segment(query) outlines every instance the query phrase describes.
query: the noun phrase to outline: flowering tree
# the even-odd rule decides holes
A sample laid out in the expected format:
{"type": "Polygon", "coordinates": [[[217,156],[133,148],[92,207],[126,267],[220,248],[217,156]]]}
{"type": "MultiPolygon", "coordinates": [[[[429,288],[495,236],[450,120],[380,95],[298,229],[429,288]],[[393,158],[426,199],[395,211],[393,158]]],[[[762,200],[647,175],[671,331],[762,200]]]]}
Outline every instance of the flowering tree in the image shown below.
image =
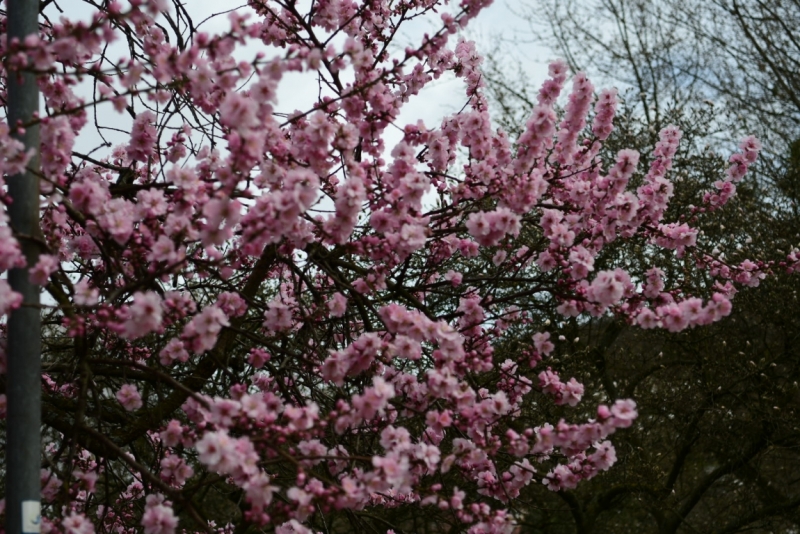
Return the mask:
{"type": "MultiPolygon", "coordinates": [[[[182,5],[157,1],[103,2],[89,24],[43,18],[40,37],[2,44],[11,69],[34,69],[47,104],[41,123],[42,223],[46,252],[30,270],[31,280],[46,287],[43,394],[46,446],[42,478],[47,530],[171,533],[177,530],[307,532],[512,532],[516,499],[532,482],[563,491],[611,466],[616,458],[609,436],[636,419],[635,402],[623,399],[596,407],[596,417],[584,422],[544,421],[535,409],[543,399],[575,407],[585,388],[542,363],[556,342],[538,312],[551,305],[567,316],[617,314],[644,328],[678,330],[711,323],[728,314],[737,285],[757,285],[769,266],[750,260],[731,265],[699,244],[691,220],[723,207],[759,151],[758,141],[746,138],[727,171],[684,220],[663,220],[674,187],[667,176],[681,136],[677,127],[664,128],[645,173],[638,173],[639,152],[623,149],[612,162],[598,156],[611,131],[616,105],[615,90],[596,92],[584,74],[576,74],[562,110],[557,104],[568,78],[564,63],[554,62],[523,133],[514,142],[491,125],[475,45],[451,37],[489,2],[469,0],[437,17],[441,28],[396,54],[392,42],[405,21],[437,14],[435,1],[316,1],[303,13],[294,1],[251,1],[247,10],[231,10],[227,31],[205,34],[182,5]],[[465,108],[438,124],[397,125],[400,108],[429,82],[449,72],[465,81],[465,108]],[[313,106],[284,116],[275,110],[282,77],[301,72],[320,89],[313,106]],[[650,265],[595,271],[595,259],[615,241],[638,243],[650,265]],[[104,152],[108,115],[133,122],[124,143],[104,152]],[[685,260],[685,276],[666,279],[656,260],[667,249],[685,260]],[[527,340],[514,354],[497,350],[510,338],[527,340]],[[123,60],[109,56],[115,37],[128,49],[123,60]],[[385,147],[386,132],[400,125],[400,142],[385,147]],[[100,151],[80,149],[82,139],[102,139],[100,151]],[[89,80],[94,94],[84,99],[74,87],[89,80]],[[255,46],[249,60],[234,60],[255,46]]],[[[18,173],[29,157],[9,135],[12,125],[2,127],[3,174],[18,173]]],[[[0,237],[0,269],[25,266],[15,237],[5,225],[0,237]]],[[[0,309],[6,314],[20,299],[0,279],[0,309]]]]}
{"type": "MultiPolygon", "coordinates": [[[[592,396],[635,397],[640,423],[613,438],[621,466],[579,486],[575,491],[527,495],[529,514],[522,523],[531,531],[564,532],[582,531],[624,533],[789,531],[799,525],[797,471],[787,466],[800,465],[795,452],[800,370],[796,343],[786,342],[798,333],[798,323],[785,311],[797,305],[797,276],[772,276],[758,287],[737,295],[731,316],[708,328],[671,332],[637,329],[611,317],[565,321],[552,318],[568,342],[558,344],[549,361],[567,376],[578,376],[592,396]]],[[[753,35],[745,25],[730,34],[720,30],[741,19],[710,14],[724,2],[644,2],[634,1],[532,1],[527,19],[541,28],[541,43],[551,43],[572,63],[605,80],[628,88],[621,96],[611,136],[605,141],[601,156],[625,148],[639,148],[644,158],[659,129],[671,123],[679,125],[683,135],[669,175],[677,184],[665,217],[675,219],[698,203],[698,194],[716,182],[738,131],[755,129],[766,146],[727,207],[692,223],[702,236],[737,263],[748,257],[773,257],[794,247],[798,233],[796,180],[785,141],[794,139],[790,112],[771,122],[755,118],[778,100],[753,98],[749,91],[760,84],[741,81],[760,74],[775,87],[775,76],[755,69],[730,69],[728,82],[707,86],[710,77],[731,66],[718,59],[735,48],[739,66],[758,63],[744,52],[753,35]],[[714,25],[715,31],[690,34],[685,23],[690,19],[692,26],[714,25]],[[693,70],[705,73],[699,77],[681,76],[693,70]]],[[[505,61],[511,54],[497,54],[482,65],[491,104],[505,111],[492,117],[512,135],[523,127],[536,90],[505,61]]],[[[597,258],[595,269],[635,262],[643,251],[618,241],[597,258]]],[[[769,17],[777,27],[751,26],[757,33],[776,38],[785,19],[769,17]]],[[[672,264],[659,263],[668,278],[686,269],[684,261],[674,257],[672,264]]],[[[772,9],[781,2],[764,5],[737,3],[741,9],[772,9]]],[[[559,419],[558,408],[548,408],[547,420],[559,419]]]]}

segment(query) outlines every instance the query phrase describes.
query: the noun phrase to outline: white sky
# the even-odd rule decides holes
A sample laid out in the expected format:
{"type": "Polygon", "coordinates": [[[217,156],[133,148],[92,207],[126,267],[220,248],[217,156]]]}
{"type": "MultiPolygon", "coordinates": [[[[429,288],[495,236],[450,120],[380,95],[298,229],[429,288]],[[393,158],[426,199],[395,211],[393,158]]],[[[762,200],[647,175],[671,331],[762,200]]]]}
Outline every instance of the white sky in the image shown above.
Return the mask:
{"type": "MultiPolygon", "coordinates": [[[[476,41],[479,52],[484,53],[491,51],[500,38],[515,41],[516,45],[505,50],[521,60],[534,85],[538,86],[545,78],[548,61],[554,58],[552,52],[530,43],[528,24],[513,13],[513,8],[520,5],[520,0],[496,0],[493,4],[474,19],[462,34],[464,38],[476,41]]],[[[451,75],[432,82],[418,95],[410,100],[404,107],[397,123],[401,127],[421,119],[430,127],[439,125],[443,117],[460,109],[466,101],[463,82],[451,75]]],[[[290,73],[284,77],[279,87],[277,110],[283,112],[308,109],[316,100],[317,88],[311,75],[299,73],[290,73]]],[[[187,6],[196,24],[214,14],[236,6],[238,4],[209,0],[187,0],[187,6]]],[[[414,21],[405,27],[405,32],[399,36],[401,45],[419,43],[423,33],[437,30],[440,26],[437,16],[424,21],[414,21]]],[[[117,114],[108,103],[97,109],[101,123],[112,123],[116,126],[125,129],[125,124],[131,122],[128,114],[117,114]]],[[[80,151],[88,151],[99,145],[101,139],[93,133],[90,123],[80,135],[76,149],[80,151]]],[[[212,34],[226,31],[229,27],[228,15],[219,15],[211,18],[201,26],[202,30],[212,34]]],[[[88,19],[91,15],[90,8],[85,3],[65,0],[62,7],[70,3],[71,9],[64,13],[71,19],[88,19]]],[[[239,50],[235,56],[249,61],[261,48],[256,43],[239,50]]],[[[401,137],[398,129],[389,129],[385,145],[390,149],[401,137]]],[[[113,143],[127,143],[128,139],[122,134],[106,134],[113,143]]],[[[90,85],[83,89],[79,88],[76,92],[88,99],[90,85]]],[[[451,48],[456,44],[458,37],[452,36],[451,48]]],[[[124,48],[115,55],[121,58],[124,54],[124,48]]],[[[112,48],[108,58],[116,58],[112,48]]],[[[51,17],[57,19],[60,15],[52,12],[51,17]]]]}

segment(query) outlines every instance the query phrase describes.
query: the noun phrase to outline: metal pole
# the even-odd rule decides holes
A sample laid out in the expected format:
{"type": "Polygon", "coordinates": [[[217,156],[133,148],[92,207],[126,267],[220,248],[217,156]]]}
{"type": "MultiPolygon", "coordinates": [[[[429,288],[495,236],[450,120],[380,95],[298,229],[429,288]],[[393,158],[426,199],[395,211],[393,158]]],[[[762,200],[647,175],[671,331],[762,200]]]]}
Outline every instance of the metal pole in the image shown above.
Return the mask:
{"type": "MultiPolygon", "coordinates": [[[[40,532],[41,406],[41,345],[40,288],[30,283],[27,269],[11,269],[8,279],[12,289],[23,296],[23,304],[10,314],[8,322],[7,373],[6,517],[6,534],[40,532]]],[[[30,161],[27,172],[7,178],[8,190],[12,202],[8,209],[11,225],[30,267],[36,263],[40,251],[39,196],[39,130],[38,126],[27,126],[23,134],[15,136],[25,144],[26,149],[34,148],[37,155],[30,161]]],[[[8,122],[12,132],[16,131],[16,124],[29,124],[39,109],[39,93],[33,73],[8,72],[8,122]]],[[[28,34],[38,34],[39,0],[7,0],[7,12],[8,42],[15,38],[22,42],[28,34]]]]}

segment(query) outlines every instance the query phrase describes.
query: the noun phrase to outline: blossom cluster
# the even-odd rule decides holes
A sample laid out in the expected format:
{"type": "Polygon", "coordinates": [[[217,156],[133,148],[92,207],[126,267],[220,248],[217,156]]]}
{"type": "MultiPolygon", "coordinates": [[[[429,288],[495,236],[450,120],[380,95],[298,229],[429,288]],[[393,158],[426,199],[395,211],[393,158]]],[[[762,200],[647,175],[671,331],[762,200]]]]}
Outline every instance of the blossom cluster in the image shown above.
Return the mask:
{"type": "MultiPolygon", "coordinates": [[[[50,114],[41,118],[42,223],[45,253],[27,265],[5,215],[0,215],[0,271],[26,267],[32,281],[47,288],[54,302],[46,335],[52,349],[43,381],[48,432],[44,530],[88,534],[97,530],[162,534],[235,530],[230,517],[284,534],[315,532],[364,510],[382,530],[394,510],[456,532],[511,534],[517,518],[510,503],[534,484],[565,491],[611,467],[617,458],[610,436],[637,418],[633,400],[611,399],[586,422],[544,422],[536,403],[550,401],[572,414],[588,391],[576,378],[561,379],[555,360],[532,369],[558,351],[558,323],[546,323],[541,308],[551,305],[565,316],[614,314],[641,327],[676,331],[717,321],[730,313],[735,288],[759,283],[767,264],[748,260],[732,265],[701,252],[702,237],[691,222],[664,218],[675,188],[669,176],[682,134],[672,125],[661,131],[646,173],[638,172],[640,153],[625,149],[606,162],[600,151],[613,129],[617,91],[596,91],[585,73],[575,73],[567,96],[568,68],[554,61],[523,132],[515,139],[492,127],[476,45],[452,36],[490,2],[465,0],[441,15],[436,0],[318,2],[305,14],[294,1],[259,1],[229,13],[225,31],[209,34],[186,22],[186,6],[158,0],[105,3],[88,22],[46,21],[38,38],[0,44],[9,68],[35,72],[50,114]],[[398,125],[401,106],[447,72],[464,80],[466,107],[435,124],[398,125]],[[599,263],[615,242],[631,242],[692,260],[714,280],[701,289],[653,264],[636,269],[599,263]],[[91,143],[90,112],[101,109],[129,122],[120,143],[82,153],[81,143],[91,143]],[[286,113],[279,105],[286,78],[297,75],[314,81],[319,95],[307,109],[286,113]],[[440,29],[399,52],[389,44],[403,21],[436,14],[440,29]],[[236,514],[205,512],[203,497],[212,488],[236,514]],[[130,55],[110,64],[105,46],[124,34],[130,55]],[[94,84],[92,100],[79,96],[76,85],[88,77],[94,84]],[[386,147],[387,132],[396,127],[403,138],[386,147]],[[239,59],[252,44],[261,50],[248,61],[239,59]]],[[[756,139],[746,138],[723,179],[695,215],[722,208],[760,149],[756,139]]],[[[0,176],[18,174],[31,157],[0,122],[0,176]]],[[[0,314],[19,306],[20,298],[3,278],[0,282],[0,314]]]]}

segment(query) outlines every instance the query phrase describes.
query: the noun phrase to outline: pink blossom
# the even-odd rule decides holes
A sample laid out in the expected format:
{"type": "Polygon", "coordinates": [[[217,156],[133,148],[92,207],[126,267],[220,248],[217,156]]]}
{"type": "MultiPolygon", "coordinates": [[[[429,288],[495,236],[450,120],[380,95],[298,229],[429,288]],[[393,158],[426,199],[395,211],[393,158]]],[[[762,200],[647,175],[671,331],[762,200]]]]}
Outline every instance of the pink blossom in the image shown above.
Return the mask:
{"type": "Polygon", "coordinates": [[[66,170],[72,159],[72,150],[75,140],[75,134],[67,116],[58,116],[56,117],[49,117],[42,121],[41,131],[41,166],[43,174],[48,178],[57,182],[66,170]]]}
{"type": "Polygon", "coordinates": [[[307,402],[305,407],[299,407],[289,406],[285,408],[284,415],[289,421],[288,427],[292,430],[307,430],[311,428],[319,417],[319,406],[313,402],[307,402]]]}
{"type": "Polygon", "coordinates": [[[344,315],[346,311],[347,305],[347,299],[342,293],[338,292],[333,295],[328,303],[328,308],[332,317],[340,317],[344,315]]]}
{"type": "Polygon", "coordinates": [[[99,292],[96,288],[92,288],[88,279],[84,279],[75,284],[74,289],[74,301],[76,305],[83,306],[93,306],[97,304],[99,300],[99,292]]]}
{"type": "Polygon", "coordinates": [[[494,246],[506,235],[518,236],[520,229],[520,217],[506,208],[499,208],[491,212],[480,212],[471,214],[466,222],[467,229],[472,237],[482,246],[494,246]]]}
{"type": "Polygon", "coordinates": [[[605,89],[601,91],[595,106],[595,118],[592,125],[592,131],[598,139],[603,140],[607,138],[611,132],[613,128],[612,122],[616,111],[617,103],[617,89],[605,89]]]}
{"type": "Polygon", "coordinates": [[[381,470],[386,481],[390,486],[401,487],[408,483],[410,465],[407,457],[390,454],[385,457],[375,456],[372,459],[373,466],[381,470]]]}
{"type": "Polygon", "coordinates": [[[220,106],[220,122],[224,125],[234,129],[245,129],[253,127],[257,124],[257,103],[253,100],[239,93],[231,92],[227,96],[220,106]]]}
{"type": "Polygon", "coordinates": [[[623,296],[625,290],[625,286],[623,282],[619,280],[615,271],[600,271],[597,275],[589,288],[588,296],[592,301],[596,302],[605,307],[611,306],[620,301],[623,296]]]}
{"type": "Polygon", "coordinates": [[[19,244],[8,226],[0,225],[0,270],[4,271],[14,267],[25,267],[26,261],[20,249],[19,244]]]}
{"type": "Polygon", "coordinates": [[[611,408],[611,413],[615,425],[619,428],[628,428],[636,418],[638,414],[636,410],[636,404],[633,400],[627,399],[625,400],[617,400],[611,408]]]}
{"type": "Polygon", "coordinates": [[[167,201],[163,191],[156,189],[141,190],[137,194],[137,202],[136,206],[137,212],[137,216],[141,219],[160,217],[166,213],[168,209],[167,201]]]}
{"type": "Polygon", "coordinates": [[[457,272],[450,269],[444,276],[445,280],[449,281],[454,287],[456,287],[461,284],[463,277],[462,273],[457,272]]]}
{"type": "Polygon", "coordinates": [[[554,350],[555,346],[550,340],[550,332],[538,332],[533,335],[533,340],[535,348],[543,355],[548,355],[554,350]]]}
{"type": "Polygon", "coordinates": [[[547,272],[555,268],[558,264],[555,257],[548,250],[541,252],[537,258],[536,262],[542,270],[542,271],[547,272]]]}
{"type": "Polygon", "coordinates": [[[313,531],[303,525],[295,519],[292,519],[278,526],[275,531],[275,534],[313,534],[313,531]]]}
{"type": "Polygon", "coordinates": [[[199,354],[211,350],[216,342],[218,336],[223,326],[227,326],[230,324],[228,318],[219,307],[212,305],[205,308],[199,313],[193,317],[191,321],[185,326],[181,338],[192,351],[199,354]]]}
{"type": "Polygon", "coordinates": [[[592,462],[597,469],[603,470],[607,470],[616,463],[617,458],[615,449],[612,443],[608,441],[603,441],[603,442],[595,446],[596,451],[590,455],[588,459],[592,462]]]}
{"type": "Polygon", "coordinates": [[[71,512],[70,515],[63,518],[61,524],[67,534],[94,534],[95,530],[93,524],[82,514],[71,512]]]}
{"type": "Polygon", "coordinates": [[[184,429],[178,420],[172,419],[167,425],[165,429],[160,434],[163,444],[169,447],[175,447],[180,443],[184,432],[184,429]]]}
{"type": "Polygon", "coordinates": [[[8,124],[4,121],[0,126],[0,168],[7,175],[15,175],[23,172],[30,158],[34,151],[26,152],[25,147],[21,141],[10,136],[10,130],[8,124]]]}
{"type": "Polygon", "coordinates": [[[140,394],[136,386],[132,384],[125,384],[116,392],[116,398],[125,409],[129,411],[134,411],[139,409],[144,405],[140,394]]]}
{"type": "Polygon", "coordinates": [[[161,365],[168,366],[176,361],[185,362],[189,360],[189,354],[186,349],[184,344],[179,338],[172,338],[167,344],[159,353],[159,361],[161,365]]]}
{"type": "Polygon", "coordinates": [[[660,269],[655,267],[647,271],[646,276],[646,281],[643,293],[647,298],[654,298],[658,296],[664,288],[664,272],[660,269]]]}
{"type": "Polygon", "coordinates": [[[264,314],[264,326],[271,332],[275,333],[291,329],[293,325],[291,310],[288,306],[276,298],[268,303],[267,308],[264,314]]]}
{"type": "Polygon", "coordinates": [[[30,269],[29,276],[31,283],[42,286],[46,285],[51,274],[58,270],[59,266],[59,263],[57,258],[51,255],[41,254],[35,266],[30,269]]]}
{"type": "Polygon", "coordinates": [[[95,215],[99,214],[110,198],[110,194],[107,185],[102,184],[92,179],[87,179],[74,184],[70,187],[69,198],[77,209],[95,215]]]}
{"type": "Polygon", "coordinates": [[[197,186],[198,182],[198,177],[194,169],[190,167],[184,167],[174,166],[167,169],[166,176],[169,181],[175,185],[183,189],[191,189],[197,186]]]}
{"type": "Polygon", "coordinates": [[[239,317],[246,313],[248,307],[247,303],[238,293],[225,291],[219,294],[217,298],[217,304],[228,317],[239,317]]]}
{"type": "Polygon", "coordinates": [[[156,130],[153,124],[157,121],[154,113],[150,111],[145,111],[137,115],[132,128],[130,143],[127,148],[128,156],[133,160],[144,162],[154,155],[156,136],[156,130]]]}
{"type": "Polygon", "coordinates": [[[591,252],[582,246],[579,245],[572,248],[569,255],[569,261],[572,267],[572,272],[571,274],[574,279],[582,279],[587,277],[594,269],[594,258],[591,252]]]}
{"type": "Polygon", "coordinates": [[[183,256],[176,251],[174,242],[167,235],[161,235],[153,245],[147,256],[148,261],[155,262],[164,262],[170,264],[177,262],[183,256]]]}
{"type": "Polygon", "coordinates": [[[679,332],[689,326],[689,318],[678,304],[668,304],[657,309],[658,314],[664,327],[671,332],[679,332]]]}
{"type": "Polygon", "coordinates": [[[148,495],[146,499],[145,511],[142,517],[141,523],[144,528],[145,534],[174,534],[178,524],[178,518],[175,516],[171,506],[165,501],[161,495],[148,495]]]}
{"type": "Polygon", "coordinates": [[[203,246],[207,247],[211,245],[220,245],[232,237],[234,228],[238,224],[242,217],[241,209],[242,205],[239,201],[220,198],[215,198],[208,201],[203,208],[203,214],[207,220],[201,232],[201,238],[203,246]]]}
{"type": "Polygon", "coordinates": [[[651,310],[647,308],[643,308],[636,317],[636,321],[638,325],[644,329],[650,329],[655,328],[661,325],[661,322],[657,314],[651,310]]]}
{"type": "Polygon", "coordinates": [[[584,392],[584,386],[575,380],[575,378],[571,378],[565,385],[563,395],[563,402],[573,407],[577,405],[580,401],[584,392]]]}
{"type": "Polygon", "coordinates": [[[109,201],[100,208],[97,221],[101,228],[110,234],[117,244],[122,245],[126,243],[133,232],[134,214],[135,210],[133,204],[121,198],[116,198],[109,201]]]}
{"type": "Polygon", "coordinates": [[[183,486],[187,479],[193,476],[193,470],[181,457],[174,455],[170,455],[163,458],[160,463],[161,471],[160,475],[162,479],[173,484],[178,487],[183,486]]]}
{"type": "Polygon", "coordinates": [[[124,324],[125,334],[129,339],[134,339],[142,337],[150,333],[161,329],[162,313],[162,304],[161,297],[156,293],[152,291],[134,293],[133,302],[128,309],[128,317],[124,324]]]}
{"type": "Polygon", "coordinates": [[[198,460],[216,471],[221,464],[230,464],[234,463],[228,458],[235,452],[235,445],[234,441],[224,429],[216,432],[207,432],[195,445],[195,449],[199,452],[198,460]]]}
{"type": "Polygon", "coordinates": [[[40,471],[40,481],[42,489],[42,497],[46,500],[53,500],[62,486],[62,483],[56,475],[47,468],[42,468],[40,471]]]}
{"type": "Polygon", "coordinates": [[[267,352],[262,349],[257,348],[253,348],[249,353],[248,358],[248,363],[257,369],[263,367],[265,363],[271,359],[271,355],[267,352]]]}

